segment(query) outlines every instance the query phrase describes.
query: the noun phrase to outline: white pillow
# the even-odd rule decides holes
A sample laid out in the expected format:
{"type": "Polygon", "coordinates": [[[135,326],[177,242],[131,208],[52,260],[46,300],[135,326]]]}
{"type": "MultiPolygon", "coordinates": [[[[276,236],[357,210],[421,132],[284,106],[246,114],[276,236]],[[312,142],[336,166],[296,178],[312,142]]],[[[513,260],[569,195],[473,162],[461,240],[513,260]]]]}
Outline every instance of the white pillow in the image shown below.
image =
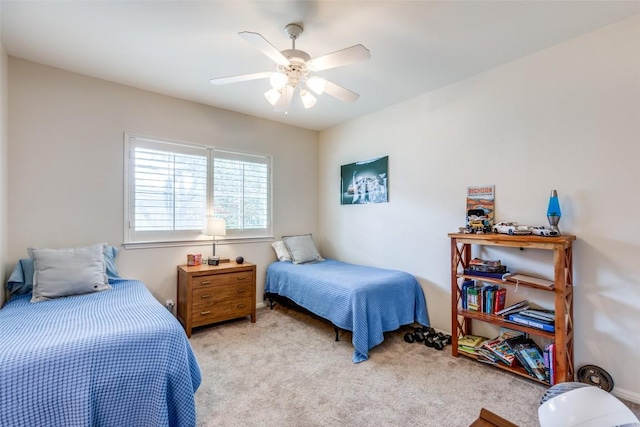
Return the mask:
{"type": "Polygon", "coordinates": [[[279,261],[292,261],[290,254],[287,248],[283,242],[284,241],[277,241],[272,243],[272,247],[276,253],[277,257],[279,261]]]}
{"type": "Polygon", "coordinates": [[[319,253],[313,241],[311,234],[305,234],[307,235],[287,236],[283,236],[283,241],[290,253],[293,264],[298,264],[318,262],[324,260],[319,253]]]}
{"type": "Polygon", "coordinates": [[[103,254],[106,248],[106,242],[85,247],[64,249],[28,248],[29,255],[34,262],[33,290],[31,302],[35,302],[62,297],[101,291],[111,288],[106,273],[106,266],[103,254]]]}

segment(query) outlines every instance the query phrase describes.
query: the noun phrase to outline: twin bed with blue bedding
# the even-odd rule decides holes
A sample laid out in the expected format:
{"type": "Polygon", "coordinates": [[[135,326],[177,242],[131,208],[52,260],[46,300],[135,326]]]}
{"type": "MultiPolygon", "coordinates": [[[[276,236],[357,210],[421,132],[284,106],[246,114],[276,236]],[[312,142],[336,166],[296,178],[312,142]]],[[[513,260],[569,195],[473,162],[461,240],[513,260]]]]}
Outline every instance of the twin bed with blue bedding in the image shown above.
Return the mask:
{"type": "MultiPolygon", "coordinates": [[[[93,425],[116,426],[195,426],[195,405],[194,394],[201,381],[200,370],[185,332],[175,318],[152,295],[140,281],[108,278],[109,290],[30,303],[31,294],[16,292],[0,311],[0,426],[88,426],[93,425]]],[[[13,278],[22,274],[14,271],[13,278]]]]}
{"type": "Polygon", "coordinates": [[[314,314],[329,321],[338,328],[352,332],[352,342],[354,347],[353,362],[357,363],[367,360],[369,350],[384,341],[384,332],[393,331],[404,325],[409,325],[417,322],[424,326],[429,326],[428,314],[423,290],[414,276],[405,272],[351,264],[330,259],[321,262],[298,264],[287,261],[274,262],[268,266],[265,287],[265,297],[270,298],[277,296],[285,297],[314,314]]]}

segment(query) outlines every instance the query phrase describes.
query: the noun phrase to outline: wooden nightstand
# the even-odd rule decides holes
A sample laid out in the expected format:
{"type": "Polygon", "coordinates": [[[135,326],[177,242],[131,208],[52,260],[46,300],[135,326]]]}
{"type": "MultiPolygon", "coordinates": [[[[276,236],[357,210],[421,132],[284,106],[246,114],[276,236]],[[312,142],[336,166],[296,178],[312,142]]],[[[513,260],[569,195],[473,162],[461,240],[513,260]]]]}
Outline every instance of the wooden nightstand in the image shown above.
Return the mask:
{"type": "Polygon", "coordinates": [[[188,337],[191,337],[192,328],[250,315],[252,324],[256,322],[256,265],[249,263],[238,264],[233,261],[216,266],[208,265],[192,266],[182,265],[178,266],[177,318],[182,324],[188,337]]]}

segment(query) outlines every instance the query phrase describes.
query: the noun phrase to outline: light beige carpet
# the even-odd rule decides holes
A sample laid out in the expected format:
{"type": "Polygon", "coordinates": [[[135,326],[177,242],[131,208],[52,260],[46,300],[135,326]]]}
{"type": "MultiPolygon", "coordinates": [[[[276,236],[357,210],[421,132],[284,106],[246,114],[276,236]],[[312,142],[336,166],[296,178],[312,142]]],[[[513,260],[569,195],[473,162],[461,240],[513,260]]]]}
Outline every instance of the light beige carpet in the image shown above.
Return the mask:
{"type": "MultiPolygon", "coordinates": [[[[403,335],[409,328],[385,334],[385,342],[371,350],[369,360],[358,364],[352,364],[353,349],[350,332],[342,332],[341,341],[335,343],[332,325],[278,305],[273,310],[259,309],[257,323],[251,324],[248,318],[197,329],[190,339],[204,377],[196,395],[197,426],[467,426],[476,420],[482,406],[520,426],[538,426],[537,411],[540,399],[548,388],[524,378],[463,358],[453,358],[449,347],[439,351],[417,343],[411,344],[404,342],[403,335]]],[[[630,405],[636,414],[640,414],[640,405],[630,405]]]]}

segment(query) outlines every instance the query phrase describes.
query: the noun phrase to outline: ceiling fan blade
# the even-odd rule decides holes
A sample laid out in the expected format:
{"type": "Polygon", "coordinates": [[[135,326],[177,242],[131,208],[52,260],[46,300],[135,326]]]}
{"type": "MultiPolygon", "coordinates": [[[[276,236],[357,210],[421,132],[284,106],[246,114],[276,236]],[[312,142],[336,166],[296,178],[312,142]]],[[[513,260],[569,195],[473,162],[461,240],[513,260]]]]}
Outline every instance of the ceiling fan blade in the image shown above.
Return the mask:
{"type": "Polygon", "coordinates": [[[274,109],[275,112],[283,112],[286,114],[288,111],[295,89],[288,85],[286,85],[282,90],[282,94],[277,103],[275,104],[274,109]]]}
{"type": "Polygon", "coordinates": [[[323,56],[307,61],[313,71],[319,71],[346,65],[357,62],[368,60],[371,58],[370,51],[362,45],[358,44],[323,56]]]}
{"type": "Polygon", "coordinates": [[[243,39],[251,44],[264,54],[270,58],[276,63],[281,65],[286,66],[290,65],[290,61],[279,51],[272,45],[261,35],[258,33],[245,31],[238,33],[243,39]]]}
{"type": "Polygon", "coordinates": [[[359,94],[356,93],[342,87],[330,81],[325,80],[325,85],[324,92],[332,96],[341,101],[349,103],[354,102],[359,98],[359,94]]]}
{"type": "Polygon", "coordinates": [[[248,74],[241,75],[231,76],[220,78],[214,78],[209,81],[215,85],[222,85],[231,83],[242,82],[246,81],[259,79],[264,78],[269,78],[272,72],[262,72],[258,73],[248,74]]]}

